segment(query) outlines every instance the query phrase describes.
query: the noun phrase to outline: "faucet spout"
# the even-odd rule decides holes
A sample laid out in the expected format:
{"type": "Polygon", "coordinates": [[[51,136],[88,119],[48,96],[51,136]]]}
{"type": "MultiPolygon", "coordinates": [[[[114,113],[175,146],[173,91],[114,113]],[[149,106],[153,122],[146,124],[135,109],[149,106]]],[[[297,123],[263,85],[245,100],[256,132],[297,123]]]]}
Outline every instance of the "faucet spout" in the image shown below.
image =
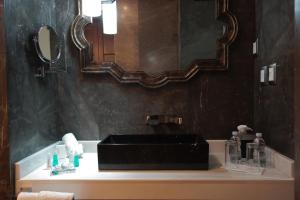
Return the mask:
{"type": "Polygon", "coordinates": [[[171,115],[147,115],[146,118],[146,124],[152,126],[163,124],[171,124],[182,125],[183,123],[183,118],[179,116],[171,115]]]}

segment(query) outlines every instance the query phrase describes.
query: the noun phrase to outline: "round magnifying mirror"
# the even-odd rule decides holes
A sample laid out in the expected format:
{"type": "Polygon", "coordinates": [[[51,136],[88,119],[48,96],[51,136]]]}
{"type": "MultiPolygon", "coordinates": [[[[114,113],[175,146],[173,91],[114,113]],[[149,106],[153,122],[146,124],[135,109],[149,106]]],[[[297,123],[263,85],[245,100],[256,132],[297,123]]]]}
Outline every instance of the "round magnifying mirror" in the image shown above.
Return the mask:
{"type": "Polygon", "coordinates": [[[60,58],[61,50],[59,43],[58,37],[56,33],[52,27],[48,26],[44,26],[40,28],[36,38],[36,44],[37,42],[36,48],[37,46],[37,52],[41,60],[48,63],[54,63],[60,58]]]}

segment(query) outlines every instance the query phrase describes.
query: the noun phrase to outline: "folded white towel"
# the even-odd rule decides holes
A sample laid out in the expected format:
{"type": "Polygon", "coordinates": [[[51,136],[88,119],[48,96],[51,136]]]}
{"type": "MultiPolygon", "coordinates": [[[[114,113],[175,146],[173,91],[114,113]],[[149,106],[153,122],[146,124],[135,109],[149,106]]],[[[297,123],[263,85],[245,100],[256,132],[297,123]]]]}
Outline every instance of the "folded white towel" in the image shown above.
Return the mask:
{"type": "Polygon", "coordinates": [[[39,200],[70,200],[74,199],[74,194],[72,193],[65,193],[57,192],[45,191],[41,191],[39,194],[39,200]]]}
{"type": "Polygon", "coordinates": [[[74,198],[74,194],[72,193],[65,193],[57,192],[45,191],[41,191],[40,193],[22,192],[18,194],[17,200],[73,200],[74,198]]]}
{"type": "Polygon", "coordinates": [[[26,192],[20,192],[17,198],[17,200],[39,200],[39,195],[38,193],[26,192]]]}

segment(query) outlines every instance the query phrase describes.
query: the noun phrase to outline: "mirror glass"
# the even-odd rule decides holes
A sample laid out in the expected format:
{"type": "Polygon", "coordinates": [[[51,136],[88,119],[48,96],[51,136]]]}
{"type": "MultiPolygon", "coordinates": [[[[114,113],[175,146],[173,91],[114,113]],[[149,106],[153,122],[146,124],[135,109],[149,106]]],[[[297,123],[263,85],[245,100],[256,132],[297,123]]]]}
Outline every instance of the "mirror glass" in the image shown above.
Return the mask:
{"type": "Polygon", "coordinates": [[[80,52],[80,60],[81,72],[87,74],[95,74],[104,73],[112,75],[118,81],[122,83],[136,83],[149,88],[158,88],[170,82],[183,82],[187,81],[200,71],[226,71],[229,66],[229,47],[236,38],[238,31],[238,20],[229,10],[230,0],[102,0],[102,13],[98,17],[83,11],[85,0],[78,0],[79,11],[71,26],[71,34],[73,42],[80,52]]]}
{"type": "Polygon", "coordinates": [[[41,27],[38,33],[37,39],[39,50],[38,52],[41,59],[44,61],[52,63],[58,60],[60,56],[60,49],[58,39],[58,37],[56,33],[53,29],[53,28],[48,26],[45,26],[41,27]]]}
{"type": "Polygon", "coordinates": [[[217,9],[216,0],[180,0],[180,39],[179,37],[180,45],[180,50],[181,66],[187,66],[192,61],[198,59],[216,59],[217,47],[217,40],[222,37],[226,30],[226,25],[222,22],[216,19],[217,15],[216,10],[217,9]]]}
{"type": "Polygon", "coordinates": [[[196,59],[216,59],[217,55],[218,45],[217,40],[221,38],[226,31],[226,26],[220,21],[216,19],[217,15],[217,0],[117,0],[117,34],[113,35],[103,34],[103,26],[102,17],[93,18],[93,23],[87,25],[84,30],[85,36],[89,43],[90,57],[91,64],[102,64],[108,62],[113,62],[126,71],[143,71],[149,74],[157,74],[168,71],[187,69],[196,59]]]}

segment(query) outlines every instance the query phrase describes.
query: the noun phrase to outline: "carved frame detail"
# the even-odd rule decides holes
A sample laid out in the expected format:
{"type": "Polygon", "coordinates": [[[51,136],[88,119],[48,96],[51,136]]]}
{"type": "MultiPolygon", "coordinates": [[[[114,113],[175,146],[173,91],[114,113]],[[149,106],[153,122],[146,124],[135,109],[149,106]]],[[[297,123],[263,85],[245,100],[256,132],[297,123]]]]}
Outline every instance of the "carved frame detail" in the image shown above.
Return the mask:
{"type": "Polygon", "coordinates": [[[229,10],[229,0],[216,0],[216,19],[221,21],[227,24],[225,34],[217,40],[217,54],[216,59],[201,59],[195,60],[186,70],[178,70],[168,71],[154,75],[145,73],[144,71],[126,71],[120,66],[114,63],[106,63],[95,65],[90,65],[88,58],[89,58],[89,43],[85,37],[84,32],[85,26],[92,22],[92,19],[87,17],[82,16],[81,5],[82,0],[78,0],[78,7],[79,13],[72,23],[71,30],[71,36],[74,43],[80,51],[80,60],[81,72],[87,74],[107,73],[111,75],[121,83],[137,83],[148,88],[158,88],[170,82],[183,82],[187,81],[200,71],[224,71],[228,69],[229,63],[229,46],[236,38],[238,31],[238,22],[236,18],[229,10]]]}

